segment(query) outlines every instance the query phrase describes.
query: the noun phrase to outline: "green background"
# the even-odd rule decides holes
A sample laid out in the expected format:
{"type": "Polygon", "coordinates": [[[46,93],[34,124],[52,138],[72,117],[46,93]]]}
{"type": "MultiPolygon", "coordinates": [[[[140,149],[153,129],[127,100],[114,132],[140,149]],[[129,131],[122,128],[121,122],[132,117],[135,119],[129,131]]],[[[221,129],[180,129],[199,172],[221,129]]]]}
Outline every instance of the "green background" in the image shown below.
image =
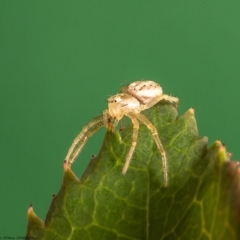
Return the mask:
{"type": "MultiPolygon", "coordinates": [[[[141,79],[151,79],[160,83],[166,93],[178,96],[180,100],[180,114],[191,107],[195,107],[200,136],[209,136],[209,146],[217,139],[225,143],[229,151],[233,153],[233,160],[240,159],[239,138],[240,106],[239,108],[240,68],[240,2],[231,0],[220,1],[128,1],[18,1],[0,0],[0,109],[1,113],[0,130],[1,163],[0,174],[0,237],[8,236],[15,237],[25,235],[27,224],[27,208],[31,202],[38,216],[44,220],[53,195],[58,192],[62,179],[62,163],[73,139],[85,124],[95,116],[99,115],[107,106],[106,101],[107,97],[117,93],[122,85],[141,79]]],[[[76,174],[80,177],[93,154],[97,154],[103,139],[105,128],[90,140],[73,167],[76,174]]]]}

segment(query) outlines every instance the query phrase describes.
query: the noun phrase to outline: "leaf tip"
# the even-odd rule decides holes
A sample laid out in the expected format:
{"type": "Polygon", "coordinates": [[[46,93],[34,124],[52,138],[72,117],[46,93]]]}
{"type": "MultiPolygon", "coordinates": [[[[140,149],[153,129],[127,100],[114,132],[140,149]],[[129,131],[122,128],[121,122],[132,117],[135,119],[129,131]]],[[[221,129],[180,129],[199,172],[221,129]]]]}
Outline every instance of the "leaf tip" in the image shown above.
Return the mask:
{"type": "Polygon", "coordinates": [[[230,161],[230,158],[232,154],[227,152],[225,144],[223,144],[220,140],[216,140],[213,144],[211,148],[216,154],[215,161],[215,163],[217,167],[222,166],[223,166],[223,164],[230,161]]]}
{"type": "Polygon", "coordinates": [[[220,140],[216,140],[213,144],[214,147],[220,148],[222,145],[221,141],[220,140]]]}
{"type": "Polygon", "coordinates": [[[69,183],[67,182],[74,180],[72,181],[79,182],[79,180],[72,171],[69,165],[65,159],[63,166],[64,173],[63,182],[64,183],[69,183]]]}
{"type": "Polygon", "coordinates": [[[27,214],[28,216],[33,214],[34,213],[33,210],[33,205],[31,203],[28,209],[27,214]]]}
{"type": "Polygon", "coordinates": [[[27,237],[26,236],[27,240],[29,237],[41,236],[43,234],[44,230],[44,222],[37,216],[33,210],[33,206],[31,203],[27,211],[28,222],[27,237]]]}
{"type": "Polygon", "coordinates": [[[229,159],[228,154],[226,150],[226,146],[223,144],[222,144],[219,149],[219,155],[222,160],[222,161],[226,162],[225,161],[229,159]]]}
{"type": "Polygon", "coordinates": [[[63,163],[64,171],[64,172],[68,171],[70,168],[66,160],[64,160],[64,165],[63,163]]]}
{"type": "Polygon", "coordinates": [[[188,113],[194,115],[195,114],[195,110],[194,107],[191,107],[188,111],[188,113]]]}
{"type": "Polygon", "coordinates": [[[31,203],[27,211],[28,220],[33,219],[37,219],[41,221],[42,223],[42,221],[35,213],[33,209],[33,205],[31,203]]]}
{"type": "Polygon", "coordinates": [[[195,114],[195,109],[192,107],[190,108],[185,112],[177,119],[181,119],[184,120],[189,119],[187,120],[191,119],[191,120],[195,118],[194,116],[195,114]]]}

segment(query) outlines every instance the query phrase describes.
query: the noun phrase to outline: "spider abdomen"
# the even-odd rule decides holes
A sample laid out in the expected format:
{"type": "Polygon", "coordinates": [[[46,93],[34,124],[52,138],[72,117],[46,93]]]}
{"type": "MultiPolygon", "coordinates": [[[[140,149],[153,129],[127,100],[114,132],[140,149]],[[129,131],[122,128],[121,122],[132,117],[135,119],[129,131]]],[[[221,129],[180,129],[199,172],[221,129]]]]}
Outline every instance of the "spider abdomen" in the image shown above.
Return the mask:
{"type": "Polygon", "coordinates": [[[148,80],[146,81],[137,81],[130,84],[130,85],[123,89],[125,92],[133,96],[137,99],[143,104],[145,104],[154,98],[163,94],[163,91],[160,85],[153,81],[148,80]]]}

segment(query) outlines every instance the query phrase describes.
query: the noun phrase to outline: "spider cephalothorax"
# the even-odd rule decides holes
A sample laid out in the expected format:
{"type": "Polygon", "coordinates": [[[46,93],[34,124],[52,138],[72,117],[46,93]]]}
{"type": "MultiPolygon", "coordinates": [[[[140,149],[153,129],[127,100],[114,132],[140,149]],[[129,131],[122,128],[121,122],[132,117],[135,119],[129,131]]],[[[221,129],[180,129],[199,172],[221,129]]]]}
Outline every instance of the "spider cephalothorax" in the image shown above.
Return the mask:
{"type": "Polygon", "coordinates": [[[139,121],[146,125],[150,131],[156,143],[158,149],[162,157],[162,161],[164,177],[164,186],[168,186],[168,181],[167,160],[165,151],[160,139],[156,127],[140,112],[151,107],[161,100],[164,99],[174,103],[178,104],[178,98],[163,94],[161,86],[153,81],[148,80],[146,81],[138,81],[134,82],[127,86],[121,88],[121,93],[115,95],[108,98],[108,109],[104,110],[102,115],[95,118],[86,125],[75,139],[72,144],[70,148],[66,157],[66,160],[70,166],[74,161],[86,143],[87,139],[92,135],[98,130],[105,125],[107,128],[109,125],[109,119],[113,122],[112,127],[112,131],[114,131],[119,121],[125,116],[129,117],[131,119],[133,126],[132,142],[128,153],[126,157],[126,161],[122,171],[123,175],[127,172],[129,165],[137,143],[138,134],[139,126],[139,121]]]}

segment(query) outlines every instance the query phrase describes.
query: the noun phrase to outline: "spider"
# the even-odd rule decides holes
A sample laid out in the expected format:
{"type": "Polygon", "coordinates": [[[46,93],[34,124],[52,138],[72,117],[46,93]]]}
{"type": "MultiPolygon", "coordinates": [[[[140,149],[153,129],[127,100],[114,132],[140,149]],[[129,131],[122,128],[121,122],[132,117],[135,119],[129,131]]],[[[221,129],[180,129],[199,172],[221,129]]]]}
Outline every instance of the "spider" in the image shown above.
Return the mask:
{"type": "Polygon", "coordinates": [[[119,121],[125,116],[131,119],[133,126],[132,140],[130,148],[126,158],[125,164],[122,170],[122,174],[126,174],[137,143],[139,127],[139,121],[146,125],[146,126],[150,131],[156,143],[158,150],[162,157],[162,162],[164,178],[164,186],[168,186],[168,179],[167,162],[166,153],[160,139],[156,128],[141,112],[153,106],[161,100],[164,99],[173,103],[178,104],[179,100],[178,98],[164,94],[160,85],[150,80],[144,81],[137,81],[121,88],[121,92],[107,99],[108,105],[108,109],[104,110],[102,115],[95,118],[85,125],[81,131],[74,140],[67,154],[66,159],[67,163],[71,165],[77,157],[87,142],[88,138],[104,126],[108,128],[110,123],[112,123],[111,128],[113,133],[114,132],[119,121]]]}

